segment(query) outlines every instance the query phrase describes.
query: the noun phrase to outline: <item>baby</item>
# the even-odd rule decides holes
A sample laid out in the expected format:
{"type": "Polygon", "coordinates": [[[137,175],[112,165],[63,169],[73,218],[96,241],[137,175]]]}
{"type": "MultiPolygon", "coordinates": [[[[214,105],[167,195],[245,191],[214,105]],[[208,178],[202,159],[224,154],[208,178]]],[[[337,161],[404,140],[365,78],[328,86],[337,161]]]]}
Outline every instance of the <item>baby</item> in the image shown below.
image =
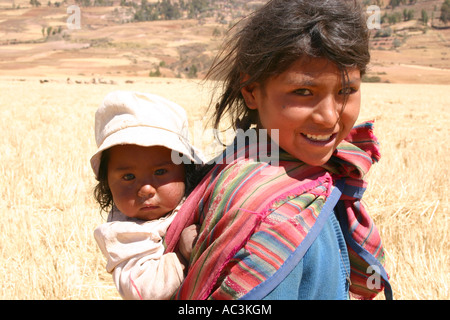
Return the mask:
{"type": "Polygon", "coordinates": [[[134,92],[116,91],[107,95],[95,115],[95,133],[98,149],[91,159],[91,165],[98,183],[94,191],[95,196],[102,210],[109,211],[107,222],[99,226],[94,232],[95,238],[103,254],[107,259],[106,270],[112,274],[116,286],[123,299],[168,299],[182,282],[197,231],[195,224],[183,230],[179,252],[164,254],[163,239],[167,229],[177,213],[186,195],[194,188],[195,169],[202,161],[194,147],[189,143],[186,111],[180,106],[157,95],[134,92]],[[181,155],[184,163],[176,164],[172,159],[179,159],[181,155]]]}

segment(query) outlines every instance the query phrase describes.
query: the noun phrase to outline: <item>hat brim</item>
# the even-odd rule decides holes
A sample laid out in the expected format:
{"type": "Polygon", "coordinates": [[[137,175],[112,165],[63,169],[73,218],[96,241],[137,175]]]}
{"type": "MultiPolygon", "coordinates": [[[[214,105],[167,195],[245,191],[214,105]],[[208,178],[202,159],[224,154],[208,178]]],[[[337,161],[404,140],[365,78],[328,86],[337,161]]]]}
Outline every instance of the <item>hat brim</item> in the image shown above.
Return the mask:
{"type": "MultiPolygon", "coordinates": [[[[114,146],[131,144],[145,147],[156,146],[162,146],[182,154],[193,163],[202,163],[202,159],[197,153],[194,147],[174,132],[154,127],[130,127],[116,132],[107,137],[99,147],[96,153],[91,158],[90,162],[96,178],[98,178],[100,164],[102,152],[114,146]]],[[[180,164],[179,161],[174,163],[180,164]]]]}

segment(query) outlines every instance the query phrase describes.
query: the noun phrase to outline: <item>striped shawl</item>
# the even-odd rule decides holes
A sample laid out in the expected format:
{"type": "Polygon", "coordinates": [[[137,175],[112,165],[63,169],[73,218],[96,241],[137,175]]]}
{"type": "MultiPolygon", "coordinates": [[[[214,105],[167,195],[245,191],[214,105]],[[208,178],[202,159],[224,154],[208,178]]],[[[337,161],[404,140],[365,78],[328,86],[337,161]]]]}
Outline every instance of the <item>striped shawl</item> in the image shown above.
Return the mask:
{"type": "Polygon", "coordinates": [[[216,165],[201,182],[185,202],[165,236],[166,252],[175,251],[181,230],[193,223],[201,225],[199,236],[191,255],[189,271],[183,283],[174,295],[174,299],[242,299],[260,297],[255,291],[277,278],[282,268],[292,257],[294,252],[311,233],[322,210],[337,182],[345,178],[345,187],[337,205],[333,208],[341,225],[348,248],[351,267],[350,290],[353,296],[364,299],[371,299],[384,289],[387,298],[391,297],[388,277],[383,267],[384,253],[378,231],[360,201],[367,183],[362,179],[373,163],[379,159],[378,144],[372,132],[373,122],[367,122],[352,129],[351,133],[339,146],[328,163],[321,167],[310,166],[281,151],[277,167],[242,156],[229,163],[216,165]]]}

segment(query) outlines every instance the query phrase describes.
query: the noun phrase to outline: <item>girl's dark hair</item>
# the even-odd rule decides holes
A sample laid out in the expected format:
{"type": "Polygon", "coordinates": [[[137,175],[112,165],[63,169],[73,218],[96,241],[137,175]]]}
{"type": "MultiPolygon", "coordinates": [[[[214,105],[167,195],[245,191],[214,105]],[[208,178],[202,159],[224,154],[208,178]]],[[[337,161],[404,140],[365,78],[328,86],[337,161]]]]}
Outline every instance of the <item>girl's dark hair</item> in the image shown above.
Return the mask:
{"type": "Polygon", "coordinates": [[[98,182],[94,189],[94,197],[100,205],[100,210],[107,212],[112,209],[113,203],[113,199],[111,191],[108,184],[107,173],[110,154],[109,149],[103,151],[101,157],[98,174],[97,178],[98,182]]]}
{"type": "Polygon", "coordinates": [[[303,57],[325,58],[335,63],[341,72],[344,85],[348,82],[347,68],[358,68],[363,76],[370,60],[369,45],[369,36],[365,15],[358,0],[272,0],[237,25],[244,25],[239,27],[237,33],[231,37],[217,57],[207,75],[207,79],[223,80],[219,101],[215,106],[213,125],[217,130],[221,119],[226,113],[230,113],[234,128],[248,129],[250,125],[257,123],[257,111],[248,109],[241,93],[241,89],[252,83],[259,83],[263,85],[269,78],[280,74],[287,70],[291,64],[303,57]],[[243,75],[249,76],[248,81],[243,81],[243,75]]]}
{"type": "MultiPolygon", "coordinates": [[[[102,211],[109,212],[112,208],[114,203],[111,191],[108,184],[107,173],[110,154],[109,149],[102,152],[98,175],[97,179],[98,182],[94,189],[94,197],[99,204],[102,211]]],[[[184,164],[185,170],[185,196],[188,196],[202,179],[204,174],[201,164],[190,163],[188,164],[184,164]]]]}

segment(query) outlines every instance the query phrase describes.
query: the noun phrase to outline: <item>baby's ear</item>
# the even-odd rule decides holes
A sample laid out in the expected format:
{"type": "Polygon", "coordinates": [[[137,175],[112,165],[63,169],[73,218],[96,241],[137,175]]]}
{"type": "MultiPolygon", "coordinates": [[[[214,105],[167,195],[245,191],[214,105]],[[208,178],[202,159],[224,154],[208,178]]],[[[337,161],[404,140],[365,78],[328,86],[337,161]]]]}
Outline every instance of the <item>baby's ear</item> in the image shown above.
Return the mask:
{"type": "MultiPolygon", "coordinates": [[[[257,110],[258,106],[257,91],[259,87],[259,83],[253,82],[246,86],[241,89],[241,93],[243,97],[248,108],[252,110],[257,110]]],[[[242,79],[242,83],[243,83],[249,80],[250,76],[248,75],[243,75],[242,79]]]]}

